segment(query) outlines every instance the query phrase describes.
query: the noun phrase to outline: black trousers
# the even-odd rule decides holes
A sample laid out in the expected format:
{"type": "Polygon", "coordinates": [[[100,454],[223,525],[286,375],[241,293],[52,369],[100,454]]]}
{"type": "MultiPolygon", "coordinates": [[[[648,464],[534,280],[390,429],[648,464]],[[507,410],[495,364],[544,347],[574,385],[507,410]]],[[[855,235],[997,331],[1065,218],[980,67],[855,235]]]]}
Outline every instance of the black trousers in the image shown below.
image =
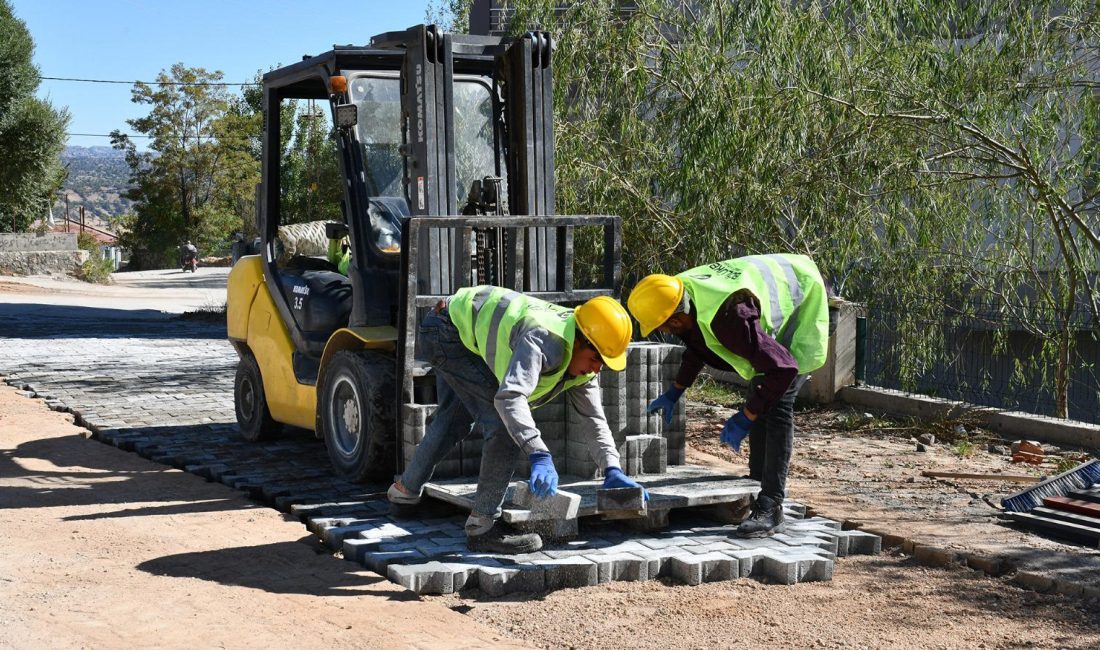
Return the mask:
{"type": "MultiPolygon", "coordinates": [[[[761,495],[767,496],[778,504],[784,500],[787,479],[793,449],[794,427],[793,407],[798,393],[810,375],[798,375],[779,401],[773,404],[767,413],[757,418],[749,432],[750,453],[749,458],[749,477],[761,483],[761,495]]],[[[762,378],[756,377],[750,383],[750,396],[758,390],[762,378]]]]}

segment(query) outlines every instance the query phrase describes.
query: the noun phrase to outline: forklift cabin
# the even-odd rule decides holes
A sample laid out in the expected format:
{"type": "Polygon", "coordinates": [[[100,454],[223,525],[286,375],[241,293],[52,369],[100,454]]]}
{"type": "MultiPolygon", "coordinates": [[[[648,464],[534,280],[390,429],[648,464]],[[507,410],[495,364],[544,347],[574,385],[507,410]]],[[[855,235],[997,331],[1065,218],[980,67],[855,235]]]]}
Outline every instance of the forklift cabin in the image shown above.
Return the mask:
{"type": "Polygon", "coordinates": [[[354,481],[388,477],[401,466],[402,406],[435,401],[431,368],[415,359],[417,325],[425,310],[462,287],[484,284],[503,286],[560,304],[577,304],[597,295],[613,295],[619,283],[620,222],[612,216],[555,216],[554,203],[552,49],[549,34],[534,31],[516,39],[451,35],[431,25],[375,36],[367,47],[343,46],[263,75],[264,117],[262,180],[258,195],[262,254],[242,257],[229,275],[227,314],[229,337],[240,357],[234,391],[237,418],[244,438],[260,441],[286,425],[310,429],[323,438],[336,473],[354,481]],[[341,221],[300,225],[315,240],[345,237],[352,257],[345,277],[317,252],[326,242],[288,246],[288,224],[296,219],[282,210],[282,108],[288,101],[305,99],[329,103],[342,176],[341,221]],[[598,280],[583,288],[574,285],[574,239],[579,228],[593,229],[602,251],[598,280]]]}

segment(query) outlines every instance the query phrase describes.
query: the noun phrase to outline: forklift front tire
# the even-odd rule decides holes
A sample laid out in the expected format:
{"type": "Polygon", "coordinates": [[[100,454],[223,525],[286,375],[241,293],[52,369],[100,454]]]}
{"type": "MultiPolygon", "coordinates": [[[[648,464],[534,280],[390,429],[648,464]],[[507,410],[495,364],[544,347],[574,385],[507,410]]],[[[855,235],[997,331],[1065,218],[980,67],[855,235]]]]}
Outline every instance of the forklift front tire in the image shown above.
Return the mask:
{"type": "Polygon", "coordinates": [[[395,414],[396,388],[393,358],[376,352],[341,351],[335,354],[325,370],[319,397],[319,408],[324,440],[332,465],[338,474],[354,482],[391,477],[394,468],[395,452],[395,414]]]}
{"type": "Polygon", "coordinates": [[[244,440],[251,442],[257,442],[271,437],[281,430],[281,425],[273,419],[267,404],[260,369],[254,356],[247,351],[241,356],[235,376],[234,391],[235,412],[241,435],[244,440]]]}

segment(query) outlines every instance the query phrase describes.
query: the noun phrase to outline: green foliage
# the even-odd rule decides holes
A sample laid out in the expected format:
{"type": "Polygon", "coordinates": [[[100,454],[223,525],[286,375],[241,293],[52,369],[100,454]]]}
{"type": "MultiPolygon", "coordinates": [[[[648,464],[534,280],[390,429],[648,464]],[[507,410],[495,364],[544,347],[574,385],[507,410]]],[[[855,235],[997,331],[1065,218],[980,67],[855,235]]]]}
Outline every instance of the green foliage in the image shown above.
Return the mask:
{"type": "Polygon", "coordinates": [[[80,232],[77,236],[77,244],[79,249],[89,251],[89,253],[98,254],[100,250],[100,246],[98,241],[92,234],[85,232],[80,232]]]}
{"type": "Polygon", "coordinates": [[[343,196],[343,177],[340,170],[336,140],[327,105],[308,103],[292,106],[292,131],[284,131],[280,189],[283,223],[297,223],[321,220],[341,221],[340,200],[343,196]]]}
{"type": "Polygon", "coordinates": [[[92,283],[107,284],[111,282],[110,276],[114,269],[114,263],[112,259],[103,256],[99,241],[89,233],[82,232],[77,235],[78,248],[89,252],[88,258],[82,265],[77,275],[79,279],[92,283]]]}
{"type": "Polygon", "coordinates": [[[131,250],[131,264],[136,268],[176,265],[180,243],[190,238],[202,252],[227,239],[231,232],[241,230],[245,216],[254,216],[253,193],[260,172],[252,134],[259,129],[260,117],[244,110],[230,98],[224,86],[212,85],[222,80],[222,73],[176,64],[158,75],[156,86],[138,82],[132,90],[132,101],[151,107],[147,116],[127,121],[136,132],[151,136],[150,151],[140,152],[128,138],[116,131],[111,139],[115,147],[126,151],[133,187],[127,196],[136,202],[131,216],[123,220],[126,230],[120,234],[120,243],[131,250]]]}
{"type": "Polygon", "coordinates": [[[1058,460],[1056,467],[1055,473],[1060,474],[1072,470],[1080,464],[1071,458],[1062,458],[1058,460]]]}
{"type": "Polygon", "coordinates": [[[445,30],[453,33],[464,34],[469,31],[469,12],[474,0],[429,0],[425,9],[425,24],[438,24],[445,30]]]}
{"type": "Polygon", "coordinates": [[[111,284],[111,275],[114,271],[114,264],[112,260],[108,258],[104,258],[100,255],[92,255],[82,264],[78,274],[79,279],[92,283],[101,284],[111,284]]]}
{"type": "Polygon", "coordinates": [[[975,445],[967,440],[960,440],[954,444],[952,449],[953,453],[960,457],[965,458],[973,456],[976,450],[975,445]]]}
{"type": "Polygon", "coordinates": [[[686,391],[686,398],[693,401],[697,401],[712,405],[731,407],[739,407],[744,400],[744,391],[737,388],[733,385],[717,381],[703,374],[686,391]]]}
{"type": "Polygon", "coordinates": [[[34,219],[43,215],[64,178],[64,171],[59,161],[69,117],[66,111],[53,108],[49,103],[33,96],[38,86],[38,72],[32,62],[34,44],[23,22],[16,19],[7,0],[0,0],[0,232],[21,232],[26,230],[34,219]]]}
{"type": "MultiPolygon", "coordinates": [[[[549,27],[557,39],[555,67],[556,158],[559,213],[609,213],[623,216],[624,289],[650,272],[671,272],[742,254],[789,252],[811,254],[839,292],[872,305],[907,305],[910,311],[897,328],[904,343],[897,351],[899,380],[909,386],[945,353],[948,333],[923,323],[941,322],[945,313],[970,318],[969,296],[995,301],[1030,325],[1035,314],[1050,315],[1055,327],[1030,327],[1044,342],[1043,355],[1026,362],[1051,368],[1052,381],[1064,404],[1074,329],[1083,326],[1082,311],[1100,334],[1100,293],[1096,285],[1100,237],[1096,211],[1100,169],[1100,95],[1095,77],[1098,50],[1096,3],[1037,1],[1023,9],[1013,0],[902,2],[895,0],[807,3],[766,0],[736,3],[639,0],[633,10],[614,0],[573,3],[563,12],[550,0],[517,0],[512,32],[549,27]]],[[[581,240],[577,254],[593,256],[597,242],[581,240]]]]}

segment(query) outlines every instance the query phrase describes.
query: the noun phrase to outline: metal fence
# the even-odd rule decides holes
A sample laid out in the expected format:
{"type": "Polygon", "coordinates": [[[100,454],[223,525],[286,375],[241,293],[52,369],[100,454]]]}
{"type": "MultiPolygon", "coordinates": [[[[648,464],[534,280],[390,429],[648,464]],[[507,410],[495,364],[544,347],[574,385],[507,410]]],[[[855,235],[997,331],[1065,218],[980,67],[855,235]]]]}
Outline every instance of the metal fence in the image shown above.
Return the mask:
{"type": "MultiPolygon", "coordinates": [[[[1032,312],[1025,327],[1020,318],[1007,315],[994,304],[971,304],[961,309],[942,309],[938,315],[923,319],[913,319],[913,314],[937,311],[917,309],[912,305],[868,307],[862,342],[864,363],[863,380],[869,385],[902,390],[981,405],[1046,415],[1055,415],[1055,361],[1049,347],[1044,354],[1041,333],[1054,331],[1061,323],[1058,318],[1032,312]]],[[[1078,318],[1069,360],[1068,417],[1073,420],[1100,424],[1100,345],[1086,318],[1078,318]]]]}

